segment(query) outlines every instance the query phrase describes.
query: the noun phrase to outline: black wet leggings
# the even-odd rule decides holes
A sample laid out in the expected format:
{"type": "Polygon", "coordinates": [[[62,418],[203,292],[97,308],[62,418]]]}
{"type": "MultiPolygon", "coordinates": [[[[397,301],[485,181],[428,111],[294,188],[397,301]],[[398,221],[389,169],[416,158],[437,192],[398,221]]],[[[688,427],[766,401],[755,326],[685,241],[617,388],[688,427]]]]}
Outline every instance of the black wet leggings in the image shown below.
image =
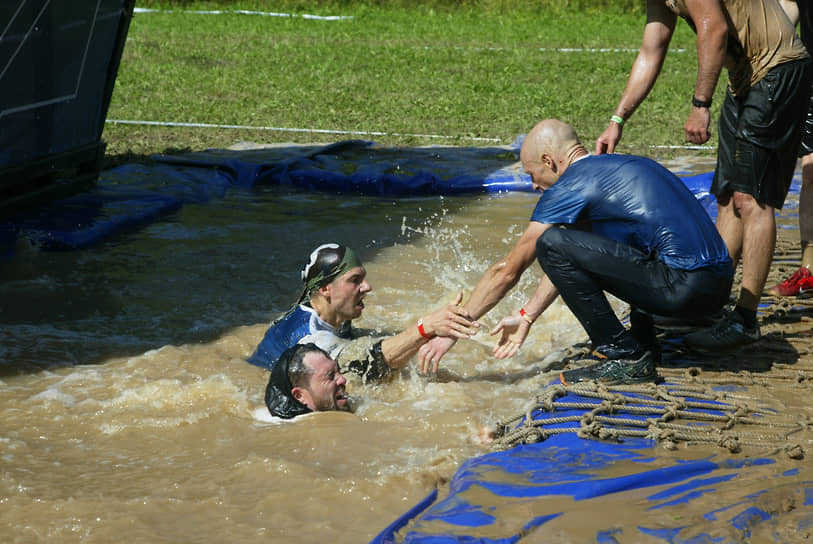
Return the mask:
{"type": "Polygon", "coordinates": [[[553,226],[540,236],[537,242],[537,258],[542,268],[558,290],[564,301],[581,323],[595,346],[613,343],[628,334],[615,315],[604,293],[608,292],[636,308],[652,314],[684,318],[697,318],[717,312],[728,300],[733,279],[705,269],[688,271],[671,268],[652,255],[648,255],[630,246],[593,233],[553,226]]]}

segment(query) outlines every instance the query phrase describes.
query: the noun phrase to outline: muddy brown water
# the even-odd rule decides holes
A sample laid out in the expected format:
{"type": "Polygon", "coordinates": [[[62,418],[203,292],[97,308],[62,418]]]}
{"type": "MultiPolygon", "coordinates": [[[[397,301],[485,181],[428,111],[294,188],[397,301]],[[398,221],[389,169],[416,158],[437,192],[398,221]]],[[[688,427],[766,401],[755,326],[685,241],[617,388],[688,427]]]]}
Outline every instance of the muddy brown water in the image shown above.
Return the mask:
{"type": "MultiPolygon", "coordinates": [[[[245,362],[271,321],[298,295],[300,262],[313,246],[332,239],[355,247],[365,261],[372,290],[360,325],[395,331],[472,286],[490,263],[505,254],[524,228],[538,197],[528,194],[406,198],[343,197],[269,188],[248,191],[234,190],[214,203],[187,206],[171,216],[82,250],[49,253],[22,244],[18,255],[0,264],[0,421],[0,538],[4,542],[312,542],[365,543],[437,487],[444,495],[447,483],[464,460],[492,450],[479,440],[479,428],[519,412],[550,377],[542,360],[547,353],[585,340],[583,330],[559,301],[540,320],[519,355],[503,362],[490,357],[492,339],[485,333],[459,345],[445,358],[440,375],[430,380],[409,369],[391,383],[367,387],[351,379],[348,389],[360,401],[356,414],[313,414],[285,424],[269,419],[263,401],[266,372],[245,362]]],[[[625,524],[624,505],[642,500],[639,493],[628,492],[569,507],[574,516],[547,524],[525,537],[526,542],[572,542],[590,538],[606,519],[625,524]]],[[[540,275],[533,269],[510,295],[482,321],[485,332],[524,302],[540,275]]],[[[769,401],[810,416],[809,398],[761,388],[758,393],[769,401]]],[[[709,171],[709,161],[684,158],[665,163],[680,174],[709,171]]],[[[513,507],[502,512],[508,524],[530,520],[527,508],[513,507]]],[[[804,480],[813,479],[810,463],[781,459],[804,480]]],[[[741,484],[762,490],[757,468],[741,484]]],[[[792,239],[795,220],[792,209],[784,219],[792,239]]],[[[684,448],[660,453],[666,460],[686,454],[684,448]]],[[[781,507],[783,493],[778,490],[772,504],[781,507]]],[[[720,455],[720,450],[705,445],[708,455],[720,455]]]]}

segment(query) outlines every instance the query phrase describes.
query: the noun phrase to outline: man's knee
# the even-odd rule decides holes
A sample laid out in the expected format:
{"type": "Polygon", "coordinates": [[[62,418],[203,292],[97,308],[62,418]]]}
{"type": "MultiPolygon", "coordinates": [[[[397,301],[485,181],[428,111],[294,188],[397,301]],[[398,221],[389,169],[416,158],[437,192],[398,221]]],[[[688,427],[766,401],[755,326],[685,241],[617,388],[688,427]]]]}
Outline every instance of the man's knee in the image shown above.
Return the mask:
{"type": "Polygon", "coordinates": [[[537,240],[536,245],[536,250],[537,258],[540,263],[548,262],[552,253],[557,251],[563,245],[563,229],[556,227],[551,227],[544,232],[537,240]]]}
{"type": "Polygon", "coordinates": [[[735,191],[731,198],[731,204],[736,214],[744,219],[762,216],[775,213],[773,207],[760,202],[751,194],[735,191]]]}
{"type": "Polygon", "coordinates": [[[802,182],[803,186],[813,186],[813,153],[808,153],[802,157],[801,162],[802,182]]]}

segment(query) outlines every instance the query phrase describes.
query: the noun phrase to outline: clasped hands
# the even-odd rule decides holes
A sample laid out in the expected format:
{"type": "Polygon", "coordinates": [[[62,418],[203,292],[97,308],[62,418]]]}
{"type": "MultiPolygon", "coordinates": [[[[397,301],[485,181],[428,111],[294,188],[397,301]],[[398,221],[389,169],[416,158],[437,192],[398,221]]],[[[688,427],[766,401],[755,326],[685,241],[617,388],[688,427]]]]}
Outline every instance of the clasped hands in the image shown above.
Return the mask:
{"type": "MultiPolygon", "coordinates": [[[[419,348],[417,365],[419,371],[423,374],[437,373],[441,359],[454,345],[458,338],[467,338],[476,333],[480,326],[478,322],[473,320],[466,310],[458,306],[462,298],[462,293],[459,293],[455,304],[444,307],[430,315],[434,316],[440,312],[446,312],[447,321],[445,327],[441,326],[432,330],[438,335],[419,348]]],[[[492,351],[497,359],[507,358],[516,354],[527,336],[531,325],[519,313],[503,318],[489,334],[493,336],[499,334],[500,336],[492,351]]],[[[426,324],[429,315],[423,319],[426,324]]]]}

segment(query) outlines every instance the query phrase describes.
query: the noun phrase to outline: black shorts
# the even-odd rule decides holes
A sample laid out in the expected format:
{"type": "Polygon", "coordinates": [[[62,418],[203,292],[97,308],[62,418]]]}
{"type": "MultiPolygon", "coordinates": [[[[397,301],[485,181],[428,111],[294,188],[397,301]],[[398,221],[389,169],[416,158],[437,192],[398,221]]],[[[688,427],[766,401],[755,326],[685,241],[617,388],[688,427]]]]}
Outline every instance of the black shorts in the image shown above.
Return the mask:
{"type": "Polygon", "coordinates": [[[729,196],[735,191],[750,194],[759,202],[777,209],[782,209],[795,169],[800,143],[803,123],[808,106],[811,87],[811,69],[808,59],[786,62],[774,68],[743,96],[735,98],[728,90],[720,113],[717,164],[710,192],[718,197],[729,196]]]}

